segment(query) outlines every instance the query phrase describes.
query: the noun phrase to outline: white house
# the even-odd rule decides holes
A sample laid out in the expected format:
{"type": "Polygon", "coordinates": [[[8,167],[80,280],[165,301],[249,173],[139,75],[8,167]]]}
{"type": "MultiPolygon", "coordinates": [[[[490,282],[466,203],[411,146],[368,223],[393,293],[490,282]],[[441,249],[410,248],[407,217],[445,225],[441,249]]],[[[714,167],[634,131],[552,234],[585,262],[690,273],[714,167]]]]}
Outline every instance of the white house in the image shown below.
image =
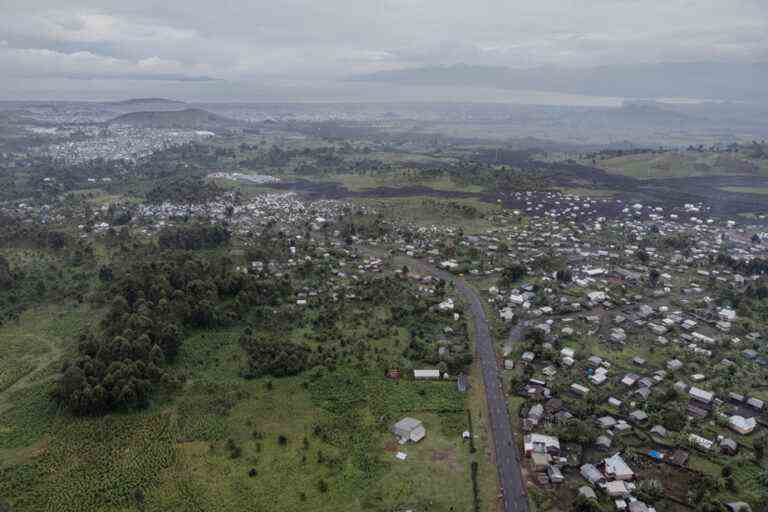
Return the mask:
{"type": "Polygon", "coordinates": [[[731,429],[743,435],[748,435],[755,429],[757,424],[755,418],[748,418],[748,419],[738,415],[734,415],[729,418],[728,422],[731,429]]]}
{"type": "Polygon", "coordinates": [[[714,393],[692,386],[689,390],[689,395],[694,399],[705,404],[711,403],[714,398],[714,393]]]}
{"type": "Polygon", "coordinates": [[[420,370],[416,369],[414,371],[414,377],[416,380],[439,379],[440,377],[440,371],[436,369],[424,369],[420,370]]]}

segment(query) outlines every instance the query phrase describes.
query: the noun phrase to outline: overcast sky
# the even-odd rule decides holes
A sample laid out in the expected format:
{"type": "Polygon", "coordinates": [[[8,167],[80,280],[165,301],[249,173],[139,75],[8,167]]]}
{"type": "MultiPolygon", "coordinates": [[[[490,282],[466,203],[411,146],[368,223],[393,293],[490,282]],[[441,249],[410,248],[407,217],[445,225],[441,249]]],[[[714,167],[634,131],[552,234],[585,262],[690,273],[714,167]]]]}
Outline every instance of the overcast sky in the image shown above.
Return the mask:
{"type": "Polygon", "coordinates": [[[254,81],[275,76],[330,79],[379,70],[427,65],[463,63],[529,67],[546,65],[571,66],[681,61],[768,61],[768,0],[270,0],[0,0],[0,94],[42,79],[59,80],[139,81],[221,79],[229,81],[254,81]]]}

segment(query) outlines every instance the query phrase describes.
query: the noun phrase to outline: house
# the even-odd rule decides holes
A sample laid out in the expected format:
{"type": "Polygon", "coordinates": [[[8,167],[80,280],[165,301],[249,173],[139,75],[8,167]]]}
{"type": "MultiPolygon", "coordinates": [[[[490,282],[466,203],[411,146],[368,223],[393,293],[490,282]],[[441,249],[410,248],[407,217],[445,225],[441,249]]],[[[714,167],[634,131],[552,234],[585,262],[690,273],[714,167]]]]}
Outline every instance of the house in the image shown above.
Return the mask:
{"type": "Polygon", "coordinates": [[[621,383],[628,387],[634,386],[635,383],[640,379],[639,375],[632,373],[628,374],[626,374],[621,381],[621,383]]]}
{"type": "Polygon", "coordinates": [[[551,465],[547,469],[547,473],[549,477],[550,482],[554,484],[561,483],[564,481],[564,477],[559,467],[551,465]]]}
{"type": "Polygon", "coordinates": [[[679,467],[683,467],[687,466],[689,456],[688,452],[678,449],[673,452],[671,459],[669,459],[671,464],[679,467]]]}
{"type": "Polygon", "coordinates": [[[613,342],[620,343],[624,342],[626,339],[626,334],[624,330],[620,328],[613,328],[610,333],[610,338],[613,342]]]}
{"type": "Polygon", "coordinates": [[[714,442],[708,439],[702,437],[692,433],[689,436],[689,441],[694,445],[703,450],[708,451],[714,446],[714,442]]]}
{"type": "Polygon", "coordinates": [[[571,391],[575,394],[581,397],[586,397],[588,394],[590,390],[586,387],[577,383],[573,383],[570,387],[571,391]]]}
{"type": "Polygon", "coordinates": [[[638,316],[641,318],[646,318],[650,316],[654,313],[654,311],[652,307],[648,305],[641,305],[639,309],[638,310],[638,316]]]}
{"type": "Polygon", "coordinates": [[[605,485],[605,490],[607,494],[611,497],[623,497],[629,495],[629,491],[624,481],[620,480],[614,480],[616,481],[607,482],[605,485]]]}
{"type": "Polygon", "coordinates": [[[535,424],[538,424],[541,419],[543,418],[544,414],[544,408],[542,404],[539,403],[535,404],[529,409],[527,417],[535,424]]]}
{"type": "Polygon", "coordinates": [[[424,369],[420,370],[416,369],[414,371],[414,379],[419,380],[440,379],[441,375],[439,370],[435,369],[424,369]]]}
{"type": "Polygon", "coordinates": [[[534,433],[524,435],[524,449],[526,456],[532,456],[533,453],[544,453],[556,455],[560,454],[560,444],[557,437],[534,433]]]}
{"type": "Polygon", "coordinates": [[[711,403],[714,398],[714,393],[692,386],[688,392],[691,398],[697,401],[707,405],[711,403]]]}
{"type": "Polygon", "coordinates": [[[666,366],[668,370],[672,371],[676,371],[682,368],[683,364],[680,360],[676,359],[672,359],[672,360],[667,361],[666,366]]]}
{"type": "Polygon", "coordinates": [[[603,302],[607,300],[607,296],[605,292],[599,291],[594,291],[587,294],[587,298],[588,298],[590,302],[596,303],[603,302]]]}
{"type": "Polygon", "coordinates": [[[738,450],[738,444],[732,439],[728,438],[724,438],[720,443],[720,452],[723,454],[732,456],[737,454],[738,450]]]}
{"type": "Polygon", "coordinates": [[[603,361],[603,359],[597,356],[590,356],[587,361],[590,366],[594,367],[598,367],[602,365],[603,361]]]}
{"type": "Polygon", "coordinates": [[[759,411],[762,411],[764,407],[764,401],[756,398],[755,397],[751,397],[746,400],[746,404],[751,407],[759,411]]]}
{"type": "Polygon", "coordinates": [[[395,424],[392,429],[392,433],[397,437],[398,437],[401,444],[405,444],[407,442],[417,442],[424,438],[426,434],[426,431],[421,421],[413,418],[406,417],[395,424]]]}
{"type": "Polygon", "coordinates": [[[630,480],[634,478],[634,473],[630,467],[628,466],[619,453],[617,453],[604,461],[605,465],[605,471],[607,476],[615,478],[617,480],[630,480]]]}
{"type": "Polygon", "coordinates": [[[597,467],[591,464],[585,464],[580,467],[580,474],[588,481],[593,485],[603,485],[606,481],[605,476],[601,473],[597,467]]]}
{"type": "Polygon", "coordinates": [[[595,442],[596,448],[601,451],[608,451],[611,447],[612,443],[612,439],[608,436],[604,435],[599,435],[595,442]]]}
{"type": "Polygon", "coordinates": [[[655,435],[659,437],[666,437],[668,433],[666,428],[661,425],[656,425],[650,429],[650,433],[655,435]]]}
{"type": "Polygon", "coordinates": [[[756,427],[757,423],[755,418],[748,418],[748,419],[738,415],[734,415],[729,418],[728,423],[729,427],[733,430],[743,435],[747,435],[754,431],[756,427]]]}
{"type": "Polygon", "coordinates": [[[593,374],[588,377],[591,382],[596,385],[600,385],[607,381],[607,369],[600,367],[593,374]]]}
{"type": "Polygon", "coordinates": [[[615,426],[617,422],[612,416],[604,416],[602,417],[601,417],[596,420],[600,427],[604,429],[609,429],[615,426]]]}
{"type": "Polygon", "coordinates": [[[640,410],[634,410],[629,415],[630,421],[636,424],[640,424],[644,422],[648,419],[648,415],[644,411],[640,410]]]}

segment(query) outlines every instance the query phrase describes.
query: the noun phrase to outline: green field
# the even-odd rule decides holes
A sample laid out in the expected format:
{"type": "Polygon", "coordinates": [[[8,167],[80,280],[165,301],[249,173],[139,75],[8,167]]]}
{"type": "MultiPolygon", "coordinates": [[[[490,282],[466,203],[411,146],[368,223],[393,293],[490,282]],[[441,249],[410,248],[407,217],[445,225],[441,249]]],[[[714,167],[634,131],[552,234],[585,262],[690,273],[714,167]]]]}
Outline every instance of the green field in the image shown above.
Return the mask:
{"type": "MultiPolygon", "coordinates": [[[[17,510],[250,510],[390,510],[404,506],[434,510],[470,510],[472,502],[468,446],[461,441],[461,432],[467,428],[465,396],[458,394],[453,383],[393,382],[351,367],[335,373],[313,371],[294,378],[245,380],[237,374],[243,363],[236,330],[202,332],[187,339],[174,367],[189,378],[181,389],[161,391],[147,410],[118,412],[95,418],[75,418],[54,408],[46,395],[54,372],[90,311],[84,309],[38,310],[23,314],[18,324],[0,327],[0,362],[5,390],[0,395],[0,494],[17,510]],[[422,419],[428,431],[426,439],[417,445],[398,447],[388,430],[390,423],[408,415],[422,419]],[[409,454],[405,462],[394,458],[397,448],[409,454]],[[26,376],[10,372],[14,368],[25,368],[26,376]]],[[[490,500],[495,492],[494,467],[484,463],[480,471],[484,499],[490,500]]],[[[480,433],[478,455],[483,462],[485,435],[480,433]]]]}
{"type": "Polygon", "coordinates": [[[768,163],[760,160],[754,160],[738,155],[721,155],[708,153],[686,152],[667,152],[660,154],[641,154],[603,159],[596,162],[598,167],[610,173],[641,179],[699,177],[729,175],[758,176],[768,176],[768,163]]]}

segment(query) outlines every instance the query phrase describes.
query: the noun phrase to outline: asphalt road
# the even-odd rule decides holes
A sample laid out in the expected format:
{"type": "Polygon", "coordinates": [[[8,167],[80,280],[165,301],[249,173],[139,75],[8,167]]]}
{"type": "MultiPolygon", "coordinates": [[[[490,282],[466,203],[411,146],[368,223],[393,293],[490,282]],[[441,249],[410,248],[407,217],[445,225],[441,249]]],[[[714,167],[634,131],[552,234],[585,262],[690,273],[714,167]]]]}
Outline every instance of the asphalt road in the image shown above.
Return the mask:
{"type": "MultiPolygon", "coordinates": [[[[452,281],[469,305],[474,321],[477,352],[482,371],[494,448],[495,456],[502,496],[503,512],[528,512],[528,502],[513,435],[506,402],[501,384],[500,374],[486,316],[477,292],[463,280],[421,262],[414,261],[422,270],[447,281],[452,281]]],[[[519,338],[523,327],[517,327],[511,334],[510,339],[519,338]]]]}

